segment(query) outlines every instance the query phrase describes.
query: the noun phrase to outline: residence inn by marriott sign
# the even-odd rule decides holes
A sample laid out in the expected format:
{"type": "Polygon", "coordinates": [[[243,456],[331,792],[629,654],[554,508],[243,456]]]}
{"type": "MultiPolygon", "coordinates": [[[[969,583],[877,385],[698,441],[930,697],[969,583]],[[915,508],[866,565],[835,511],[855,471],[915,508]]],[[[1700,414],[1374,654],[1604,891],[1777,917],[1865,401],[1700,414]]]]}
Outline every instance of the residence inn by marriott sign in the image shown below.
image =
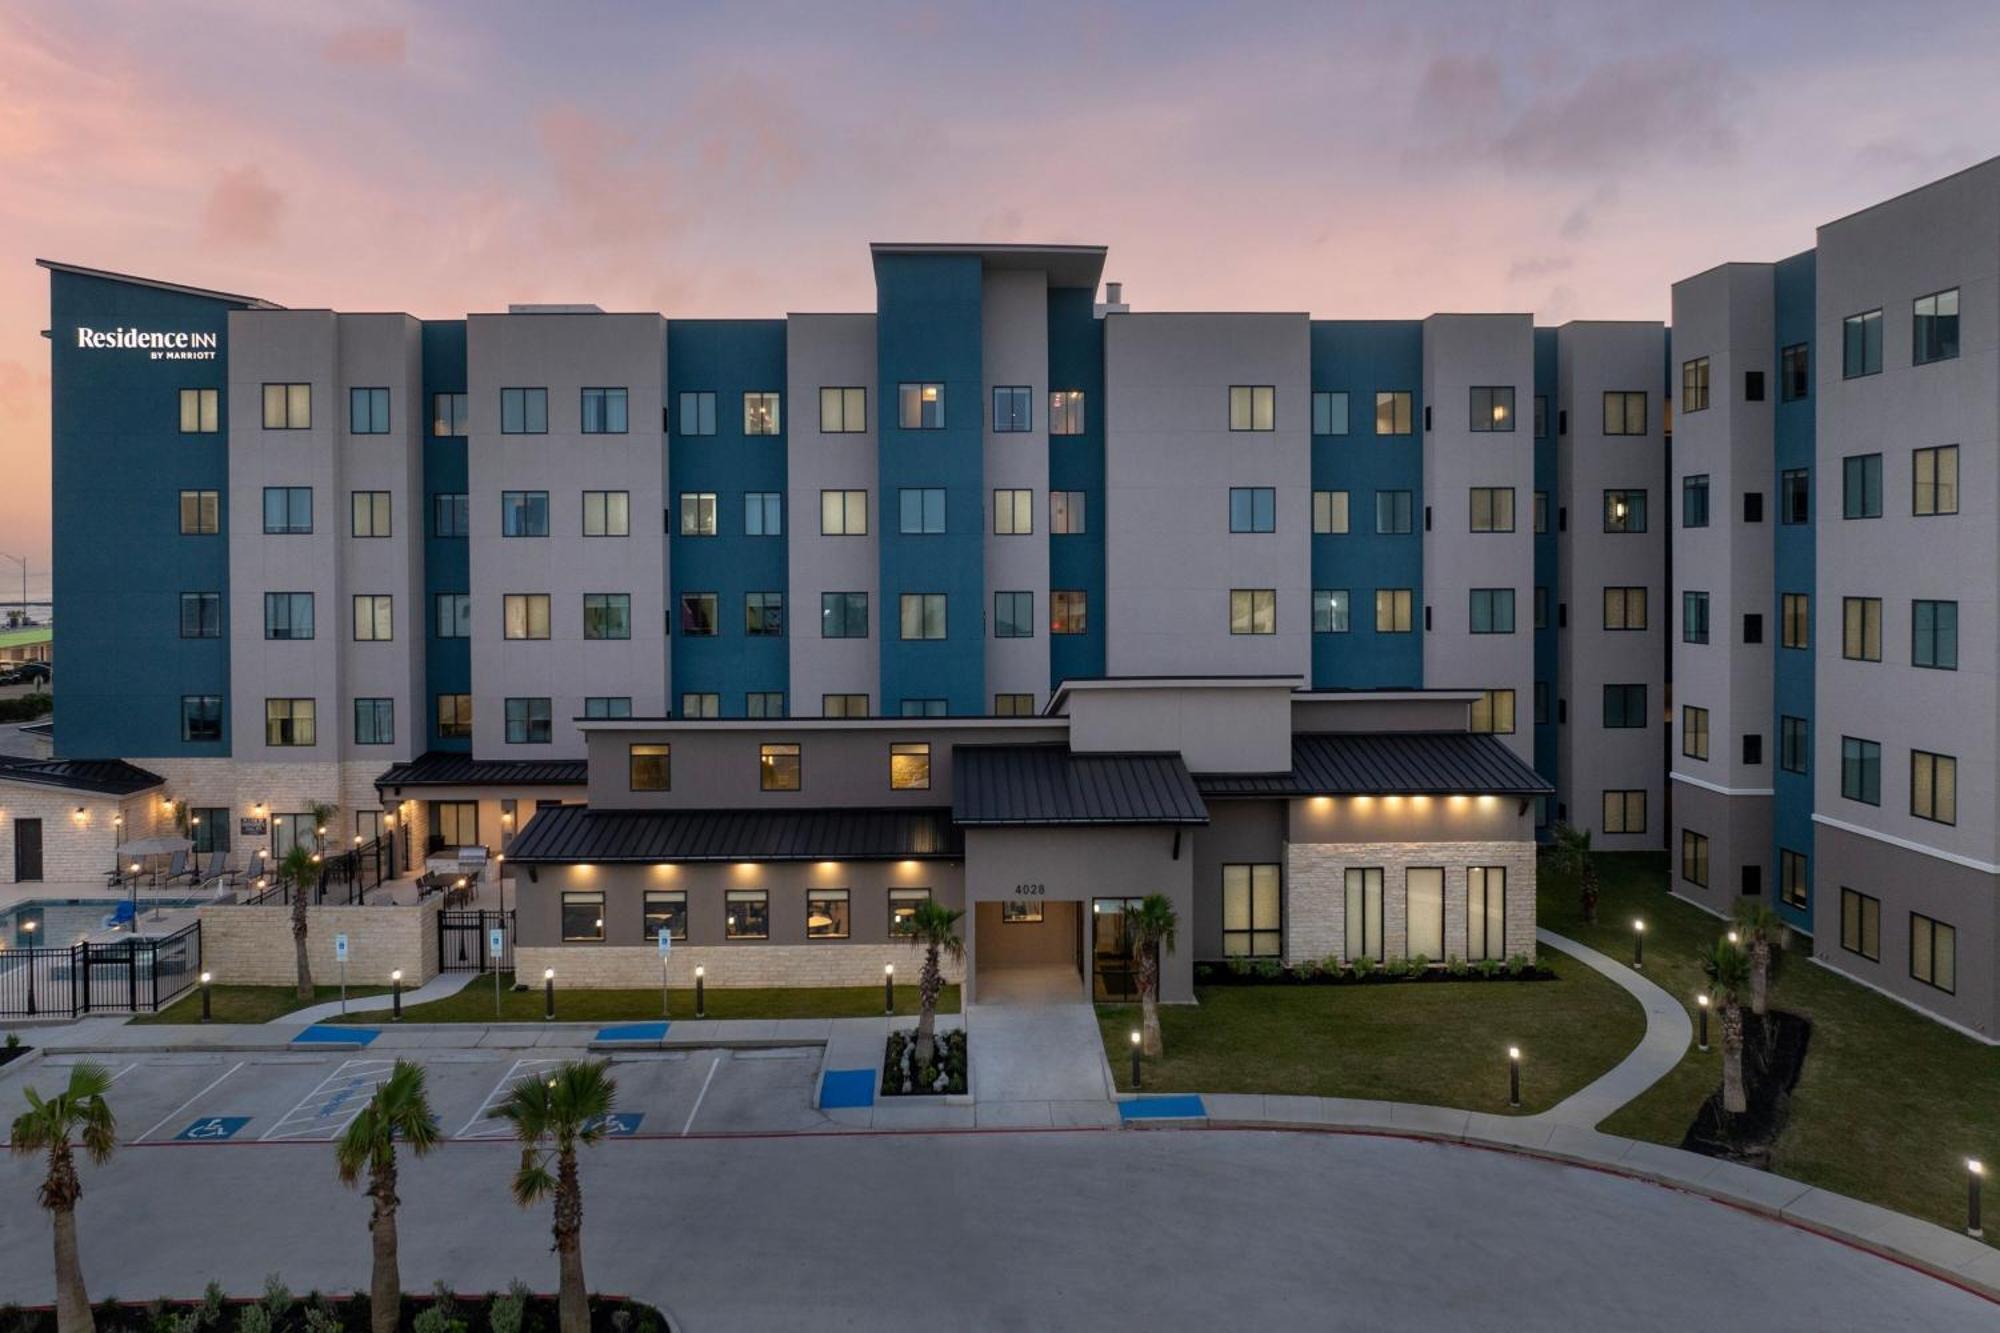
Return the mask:
{"type": "Polygon", "coordinates": [[[148,351],[152,360],[215,360],[219,345],[219,334],[213,332],[153,331],[127,327],[101,330],[78,325],[76,346],[85,349],[135,349],[148,351]]]}

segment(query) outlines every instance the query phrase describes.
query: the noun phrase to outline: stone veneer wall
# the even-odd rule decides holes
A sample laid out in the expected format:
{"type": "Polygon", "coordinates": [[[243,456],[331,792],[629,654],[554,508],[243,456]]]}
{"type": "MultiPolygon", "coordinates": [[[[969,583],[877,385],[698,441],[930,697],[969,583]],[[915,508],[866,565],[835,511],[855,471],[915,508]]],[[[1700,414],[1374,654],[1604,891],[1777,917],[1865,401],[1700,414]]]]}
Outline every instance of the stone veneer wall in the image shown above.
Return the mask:
{"type": "Polygon", "coordinates": [[[13,883],[15,866],[14,827],[21,818],[41,820],[42,883],[53,885],[102,885],[106,874],[116,862],[115,848],[120,842],[151,835],[150,812],[158,799],[142,795],[123,798],[17,783],[0,783],[0,883],[13,883]]]}
{"type": "Polygon", "coordinates": [[[1345,935],[1345,871],[1349,868],[1383,868],[1383,946],[1385,958],[1406,957],[1406,906],[1404,870],[1412,867],[1445,868],[1445,952],[1463,957],[1466,934],[1466,868],[1476,866],[1498,866],[1506,868],[1506,954],[1535,954],[1536,904],[1536,847],[1531,841],[1332,844],[1289,843],[1284,895],[1285,961],[1289,964],[1335,956],[1347,958],[1345,935]]]}
{"type": "MultiPolygon", "coordinates": [[[[334,935],[344,933],[349,937],[348,982],[352,985],[387,985],[392,971],[400,967],[407,988],[421,985],[439,972],[437,917],[441,901],[435,897],[421,906],[324,906],[308,908],[308,952],[315,984],[338,984],[341,968],[335,957],[334,935]]],[[[223,905],[200,907],[204,968],[213,973],[217,984],[290,985],[297,981],[290,907],[278,905],[262,906],[223,905]]]]}
{"type": "MultiPolygon", "coordinates": [[[[881,985],[884,964],[894,964],[897,986],[916,985],[924,959],[921,951],[900,943],[779,945],[748,943],[718,946],[674,946],[669,967],[669,985],[692,987],[694,966],[704,966],[706,987],[827,987],[881,985]]],[[[662,969],[657,947],[571,945],[516,948],[517,979],[538,985],[545,969],[554,967],[559,985],[590,989],[655,987],[661,984],[662,969]]],[[[962,982],[964,967],[944,959],[942,965],[947,982],[962,982]]]]}

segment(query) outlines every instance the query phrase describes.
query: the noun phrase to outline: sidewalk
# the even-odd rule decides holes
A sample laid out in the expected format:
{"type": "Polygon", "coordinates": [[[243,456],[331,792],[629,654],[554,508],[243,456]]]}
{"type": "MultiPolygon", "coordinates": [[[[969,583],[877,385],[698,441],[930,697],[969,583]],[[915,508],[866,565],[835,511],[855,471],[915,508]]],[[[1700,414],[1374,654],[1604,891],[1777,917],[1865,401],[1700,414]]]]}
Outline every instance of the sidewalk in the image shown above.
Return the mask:
{"type": "Polygon", "coordinates": [[[1645,1011],[1647,1026],[1641,1041],[1618,1065],[1534,1119],[1591,1129],[1669,1074],[1688,1052],[1693,1030],[1683,1004],[1641,973],[1575,941],[1538,928],[1537,939],[1543,945],[1570,954],[1635,997],[1645,1011]]]}
{"type": "MultiPolygon", "coordinates": [[[[394,995],[383,994],[349,998],[344,1005],[337,1000],[306,1007],[272,1019],[264,1026],[298,1028],[347,1014],[380,1012],[386,1020],[394,1005],[394,995]]],[[[424,985],[404,992],[401,1002],[408,1006],[446,998],[457,993],[482,975],[471,971],[442,972],[424,985]]]]}

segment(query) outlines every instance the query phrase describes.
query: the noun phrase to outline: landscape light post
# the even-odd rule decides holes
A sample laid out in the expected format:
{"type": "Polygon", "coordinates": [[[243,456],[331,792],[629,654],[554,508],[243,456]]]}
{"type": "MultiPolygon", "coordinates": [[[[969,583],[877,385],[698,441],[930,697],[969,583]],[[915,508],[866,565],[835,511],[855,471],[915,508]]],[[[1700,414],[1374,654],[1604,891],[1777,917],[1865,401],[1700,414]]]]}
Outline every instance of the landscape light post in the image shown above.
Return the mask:
{"type": "Polygon", "coordinates": [[[1633,966],[1635,970],[1643,970],[1645,924],[1643,919],[1633,919],[1634,943],[1633,966]]]}
{"type": "Polygon", "coordinates": [[[695,1018],[700,1019],[705,1018],[705,968],[701,965],[697,965],[694,970],[695,988],[695,1018]]]}
{"type": "Polygon", "coordinates": [[[392,984],[392,1021],[401,1022],[403,1017],[402,1012],[402,969],[393,969],[391,974],[392,984]]]}
{"type": "Polygon", "coordinates": [[[1142,1089],[1142,1033],[1136,1029],[1130,1033],[1131,1061],[1131,1079],[1134,1092],[1142,1089]]]}
{"type": "Polygon", "coordinates": [[[205,1023],[211,1020],[211,989],[212,973],[205,971],[200,974],[201,996],[201,1021],[205,1023]]]}
{"type": "Polygon", "coordinates": [[[1706,992],[1697,996],[1699,1016],[1699,1026],[1698,1049],[1705,1054],[1709,1049],[1709,1017],[1711,1001],[1706,992]]]}
{"type": "Polygon", "coordinates": [[[1510,1047],[1508,1051],[1510,1067],[1509,1100],[1509,1108],[1520,1109],[1520,1052],[1518,1047],[1510,1047]]]}
{"type": "Polygon", "coordinates": [[[894,967],[893,963],[884,963],[884,999],[885,1015],[893,1016],[894,1012],[894,967]]]}
{"type": "Polygon", "coordinates": [[[1984,1169],[1983,1162],[1978,1159],[1968,1159],[1966,1164],[1968,1173],[1967,1223],[1966,1232],[1971,1238],[1983,1238],[1981,1198],[1981,1186],[1984,1169]]]}
{"type": "Polygon", "coordinates": [[[545,987],[545,1020],[553,1020],[556,1014],[555,1003],[555,970],[551,967],[545,969],[544,975],[545,987]]]}

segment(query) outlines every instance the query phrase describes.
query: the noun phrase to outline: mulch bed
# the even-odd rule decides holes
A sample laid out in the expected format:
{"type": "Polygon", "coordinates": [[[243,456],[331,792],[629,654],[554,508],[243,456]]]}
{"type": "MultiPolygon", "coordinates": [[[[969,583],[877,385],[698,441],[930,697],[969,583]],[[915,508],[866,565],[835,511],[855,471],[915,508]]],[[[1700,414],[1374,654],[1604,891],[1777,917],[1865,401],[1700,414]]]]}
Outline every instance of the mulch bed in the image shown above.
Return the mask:
{"type": "Polygon", "coordinates": [[[24,1043],[0,1046],[0,1068],[17,1059],[22,1058],[29,1054],[34,1048],[24,1043]]]}
{"type": "Polygon", "coordinates": [[[1772,1147],[1785,1125],[1792,1090],[1796,1087],[1807,1054],[1812,1023],[1800,1015],[1775,1010],[1762,1017],[1745,1011],[1743,1064],[1746,1111],[1733,1116],[1723,1110],[1720,1086],[1703,1105],[1680,1144],[1683,1149],[1767,1170],[1772,1147]]]}

